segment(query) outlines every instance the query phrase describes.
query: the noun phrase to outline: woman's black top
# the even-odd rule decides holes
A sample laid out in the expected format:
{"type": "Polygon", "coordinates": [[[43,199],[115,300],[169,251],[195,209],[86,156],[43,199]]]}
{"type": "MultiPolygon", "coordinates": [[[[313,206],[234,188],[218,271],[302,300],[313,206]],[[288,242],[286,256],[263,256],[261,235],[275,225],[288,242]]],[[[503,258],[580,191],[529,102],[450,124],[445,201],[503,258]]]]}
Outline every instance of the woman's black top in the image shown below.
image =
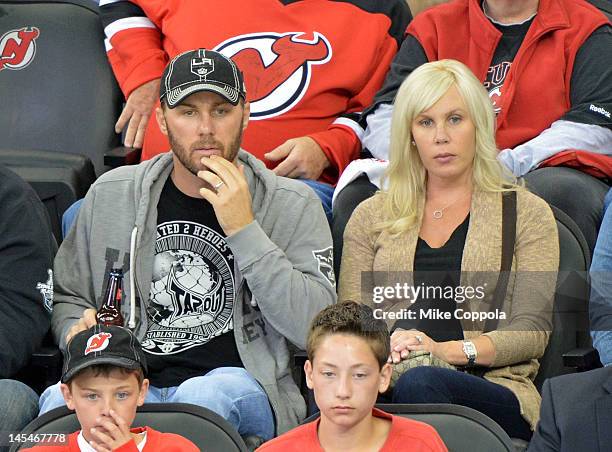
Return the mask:
{"type": "Polygon", "coordinates": [[[420,296],[410,309],[416,312],[415,320],[398,320],[394,326],[406,329],[417,329],[425,333],[438,342],[463,339],[463,331],[459,319],[454,315],[457,305],[453,295],[460,283],[461,264],[465,242],[469,225],[469,213],[463,222],[455,229],[446,243],[441,248],[432,248],[424,240],[419,237],[416,248],[414,262],[414,285],[416,290],[420,287],[420,296]]]}

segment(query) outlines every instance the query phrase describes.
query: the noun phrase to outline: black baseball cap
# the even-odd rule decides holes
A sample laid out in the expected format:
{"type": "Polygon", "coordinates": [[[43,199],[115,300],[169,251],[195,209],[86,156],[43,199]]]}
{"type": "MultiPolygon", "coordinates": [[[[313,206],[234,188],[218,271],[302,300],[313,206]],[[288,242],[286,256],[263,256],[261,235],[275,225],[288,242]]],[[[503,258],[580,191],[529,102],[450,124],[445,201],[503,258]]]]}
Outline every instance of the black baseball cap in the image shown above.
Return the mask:
{"type": "Polygon", "coordinates": [[[146,359],[140,343],[131,331],[125,328],[117,326],[106,326],[98,324],[84,331],[77,333],[67,345],[64,355],[64,364],[61,382],[65,383],[74,377],[76,373],[88,367],[99,364],[107,364],[127,369],[142,369],[145,375],[147,371],[146,359]]]}
{"type": "Polygon", "coordinates": [[[231,59],[215,51],[200,48],[182,53],[173,58],[166,67],[161,78],[160,91],[160,100],[164,101],[169,108],[173,108],[180,104],[187,96],[199,91],[211,91],[220,95],[233,105],[237,105],[241,96],[246,101],[246,91],[242,73],[231,59]]]}

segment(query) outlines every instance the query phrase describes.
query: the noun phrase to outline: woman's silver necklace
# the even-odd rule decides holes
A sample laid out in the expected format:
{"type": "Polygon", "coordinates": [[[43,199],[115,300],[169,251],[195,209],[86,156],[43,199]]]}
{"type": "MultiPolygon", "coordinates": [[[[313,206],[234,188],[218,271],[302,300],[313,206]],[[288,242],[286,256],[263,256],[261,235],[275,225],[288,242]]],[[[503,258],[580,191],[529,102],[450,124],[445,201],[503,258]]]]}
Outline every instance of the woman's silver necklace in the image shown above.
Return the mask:
{"type": "Polygon", "coordinates": [[[441,219],[445,210],[466,196],[464,195],[455,200],[444,207],[433,211],[433,218],[436,219],[441,219]]]}
{"type": "Polygon", "coordinates": [[[436,219],[440,219],[443,217],[443,213],[452,203],[445,207],[433,211],[433,218],[436,219]]]}

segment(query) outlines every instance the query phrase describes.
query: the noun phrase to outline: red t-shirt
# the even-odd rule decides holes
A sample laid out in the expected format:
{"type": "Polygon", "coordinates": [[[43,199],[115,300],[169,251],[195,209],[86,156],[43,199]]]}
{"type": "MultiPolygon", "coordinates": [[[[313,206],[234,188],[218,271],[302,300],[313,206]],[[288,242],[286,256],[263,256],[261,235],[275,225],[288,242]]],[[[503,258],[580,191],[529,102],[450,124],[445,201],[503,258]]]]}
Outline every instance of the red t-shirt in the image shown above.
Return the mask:
{"type": "MultiPolygon", "coordinates": [[[[142,452],[156,452],[160,451],[169,452],[200,452],[199,448],[195,446],[192,442],[181,436],[176,434],[159,432],[149,427],[132,428],[130,432],[138,434],[147,431],[146,442],[142,452]]],[[[22,449],[23,452],[27,451],[42,452],[80,452],[80,450],[77,439],[79,433],[78,431],[69,435],[65,444],[57,445],[41,445],[26,449],[22,449]]],[[[139,452],[134,439],[119,448],[113,450],[115,452],[139,452]]]]}
{"type": "MultiPolygon", "coordinates": [[[[391,415],[381,410],[373,408],[372,414],[376,417],[390,420],[392,424],[387,438],[379,452],[448,452],[447,448],[434,428],[427,424],[410,419],[391,415]]],[[[301,452],[305,450],[315,452],[324,452],[319,442],[317,433],[320,419],[298,427],[262,445],[257,451],[266,452],[278,451],[283,452],[301,452]]]]}

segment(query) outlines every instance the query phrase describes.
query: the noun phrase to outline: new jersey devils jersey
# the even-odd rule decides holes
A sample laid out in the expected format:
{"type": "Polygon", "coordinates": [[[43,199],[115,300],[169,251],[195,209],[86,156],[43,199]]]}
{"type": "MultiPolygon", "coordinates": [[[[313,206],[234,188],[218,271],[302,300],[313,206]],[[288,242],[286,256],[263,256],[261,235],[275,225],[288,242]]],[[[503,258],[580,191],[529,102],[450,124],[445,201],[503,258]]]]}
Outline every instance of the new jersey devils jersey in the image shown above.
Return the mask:
{"type": "MultiPolygon", "coordinates": [[[[404,0],[377,1],[373,0],[227,0],[223,2],[208,0],[195,1],[181,0],[100,0],[100,7],[105,28],[108,57],[126,98],[136,88],[146,82],[160,77],[169,59],[184,51],[202,47],[216,50],[234,59],[244,73],[248,99],[251,103],[251,120],[243,138],[243,148],[265,161],[263,155],[291,138],[309,136],[319,144],[331,164],[320,179],[334,184],[339,174],[359,153],[362,130],[355,118],[370,103],[381,84],[403,37],[410,15],[404,0]]],[[[152,114],[148,125],[142,156],[147,158],[169,149],[169,144],[160,131],[152,114]]]]}

